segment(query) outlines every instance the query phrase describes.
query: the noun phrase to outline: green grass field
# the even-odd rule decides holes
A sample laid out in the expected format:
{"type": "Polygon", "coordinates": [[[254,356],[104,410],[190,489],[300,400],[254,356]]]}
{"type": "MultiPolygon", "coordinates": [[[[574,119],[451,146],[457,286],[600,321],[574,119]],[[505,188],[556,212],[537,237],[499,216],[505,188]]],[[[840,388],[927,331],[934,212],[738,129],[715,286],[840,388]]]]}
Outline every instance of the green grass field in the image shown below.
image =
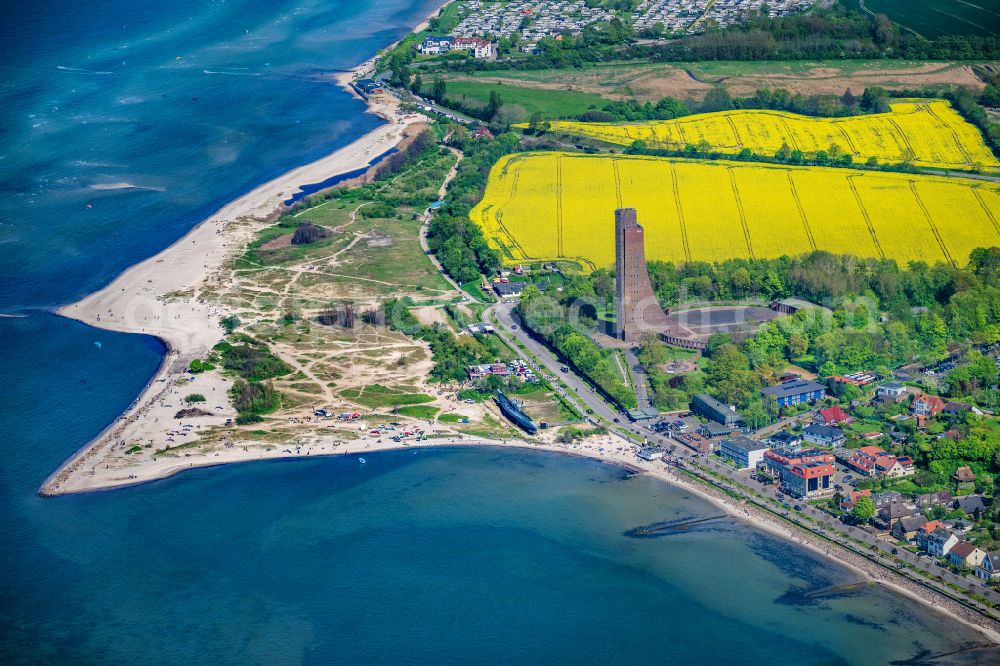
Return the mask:
{"type": "MultiPolygon", "coordinates": [[[[1000,0],[864,0],[865,7],[872,12],[886,14],[891,20],[930,38],[946,34],[971,34],[1000,36],[1000,0]]],[[[849,6],[858,7],[858,0],[850,0],[849,6]]]]}
{"type": "Polygon", "coordinates": [[[414,418],[430,420],[434,419],[438,412],[438,408],[433,407],[426,405],[412,405],[396,408],[393,413],[414,418]]]}
{"type": "Polygon", "coordinates": [[[360,389],[345,389],[339,394],[343,397],[361,405],[372,408],[385,407],[402,407],[422,404],[432,402],[434,398],[425,394],[415,393],[409,393],[399,389],[376,384],[372,384],[360,389]]]}
{"type": "Polygon", "coordinates": [[[513,85],[452,80],[447,82],[447,98],[461,101],[466,104],[484,106],[488,103],[491,92],[495,90],[500,96],[506,106],[521,106],[528,115],[537,112],[548,118],[567,118],[576,116],[592,108],[599,108],[607,103],[606,99],[596,94],[562,90],[555,90],[517,87],[513,85]]]}

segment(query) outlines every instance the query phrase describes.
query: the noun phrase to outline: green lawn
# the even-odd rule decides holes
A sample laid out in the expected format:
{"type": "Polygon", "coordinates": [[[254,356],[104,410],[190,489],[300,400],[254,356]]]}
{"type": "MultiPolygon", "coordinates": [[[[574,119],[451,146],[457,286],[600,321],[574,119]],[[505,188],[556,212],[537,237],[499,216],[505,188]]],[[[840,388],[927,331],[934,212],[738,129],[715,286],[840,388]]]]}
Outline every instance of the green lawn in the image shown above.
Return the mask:
{"type": "Polygon", "coordinates": [[[360,389],[345,389],[339,394],[343,397],[361,405],[372,408],[387,407],[400,407],[433,402],[434,398],[426,394],[410,393],[397,389],[377,384],[373,384],[360,389]]]}
{"type": "Polygon", "coordinates": [[[393,413],[405,416],[422,419],[432,420],[437,414],[440,409],[425,405],[410,405],[396,408],[393,413]]]}
{"type": "Polygon", "coordinates": [[[496,91],[500,96],[505,106],[521,106],[528,115],[537,112],[548,118],[565,118],[574,117],[592,108],[602,108],[609,100],[597,94],[562,90],[553,90],[517,87],[512,85],[449,80],[447,84],[447,98],[457,100],[469,105],[485,106],[488,102],[492,91],[496,91]]]}

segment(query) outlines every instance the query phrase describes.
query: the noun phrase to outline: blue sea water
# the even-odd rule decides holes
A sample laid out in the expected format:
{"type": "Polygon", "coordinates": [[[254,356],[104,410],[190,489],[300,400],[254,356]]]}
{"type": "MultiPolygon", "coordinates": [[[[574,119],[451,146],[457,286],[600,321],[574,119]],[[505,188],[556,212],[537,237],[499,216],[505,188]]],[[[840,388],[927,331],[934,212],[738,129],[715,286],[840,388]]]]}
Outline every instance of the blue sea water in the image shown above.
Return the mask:
{"type": "Polygon", "coordinates": [[[48,310],[99,288],[128,266],[164,248],[224,203],[288,169],[349,143],[379,122],[323,76],[363,60],[429,12],[438,0],[207,0],[78,2],[42,0],[0,4],[0,314],[0,348],[0,663],[305,663],[548,662],[879,663],[961,648],[976,638],[969,631],[921,611],[886,592],[867,588],[811,596],[805,593],[854,581],[844,569],[726,518],[661,538],[633,538],[628,530],[665,520],[713,515],[712,507],[667,486],[589,461],[518,452],[433,450],[370,455],[366,466],[346,457],[198,470],[146,486],[43,500],[35,491],[50,472],[121,413],[157,369],[164,350],[153,338],[104,332],[49,314],[48,310]]]}

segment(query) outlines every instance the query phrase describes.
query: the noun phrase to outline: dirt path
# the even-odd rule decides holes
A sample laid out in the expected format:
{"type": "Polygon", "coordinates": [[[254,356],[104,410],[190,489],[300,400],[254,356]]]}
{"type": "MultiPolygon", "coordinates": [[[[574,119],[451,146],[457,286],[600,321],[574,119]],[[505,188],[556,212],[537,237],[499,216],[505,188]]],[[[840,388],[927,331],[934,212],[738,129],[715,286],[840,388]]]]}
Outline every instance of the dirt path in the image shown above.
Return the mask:
{"type": "MultiPolygon", "coordinates": [[[[424,253],[428,257],[439,272],[455,290],[465,293],[460,286],[444,269],[436,257],[430,250],[427,240],[427,232],[429,224],[433,214],[430,207],[423,212],[423,222],[419,231],[419,240],[421,248],[424,253]]],[[[438,201],[442,200],[446,194],[448,185],[456,177],[459,163],[464,159],[464,154],[459,150],[455,148],[448,148],[457,158],[456,162],[445,178],[438,192],[438,201]]]]}

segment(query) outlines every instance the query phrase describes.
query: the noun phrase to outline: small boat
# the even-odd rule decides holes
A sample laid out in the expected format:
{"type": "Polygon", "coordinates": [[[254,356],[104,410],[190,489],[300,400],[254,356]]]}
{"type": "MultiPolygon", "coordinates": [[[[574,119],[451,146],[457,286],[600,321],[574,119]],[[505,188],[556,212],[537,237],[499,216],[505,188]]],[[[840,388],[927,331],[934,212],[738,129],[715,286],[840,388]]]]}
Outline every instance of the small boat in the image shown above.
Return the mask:
{"type": "Polygon", "coordinates": [[[366,461],[362,456],[361,458],[360,456],[359,461],[361,464],[365,464],[366,462],[366,461]]]}

